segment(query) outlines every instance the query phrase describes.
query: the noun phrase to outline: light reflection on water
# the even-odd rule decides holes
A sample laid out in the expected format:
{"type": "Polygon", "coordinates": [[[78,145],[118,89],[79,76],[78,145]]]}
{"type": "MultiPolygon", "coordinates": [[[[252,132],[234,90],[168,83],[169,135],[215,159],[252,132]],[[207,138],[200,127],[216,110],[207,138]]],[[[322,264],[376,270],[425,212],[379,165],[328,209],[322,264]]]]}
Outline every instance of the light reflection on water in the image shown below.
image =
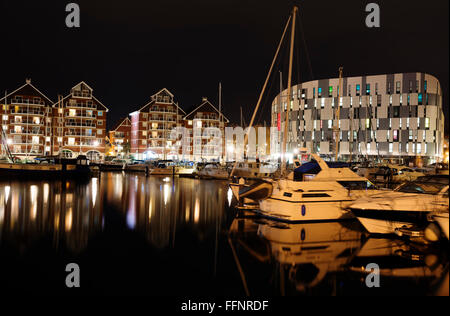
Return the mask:
{"type": "MultiPolygon", "coordinates": [[[[366,273],[363,268],[369,263],[380,263],[382,287],[375,294],[398,294],[404,292],[415,294],[448,294],[448,253],[439,248],[411,244],[403,241],[381,238],[366,238],[358,222],[313,223],[303,224],[283,224],[260,219],[246,218],[233,219],[229,207],[232,202],[232,194],[224,181],[203,180],[118,173],[102,173],[100,178],[93,178],[85,184],[68,181],[23,182],[11,181],[0,182],[0,258],[5,258],[5,244],[23,252],[50,235],[51,247],[55,253],[66,251],[64,256],[86,256],[93,261],[99,260],[88,251],[92,239],[99,238],[115,251],[118,240],[127,239],[125,248],[134,246],[135,239],[130,239],[108,219],[108,212],[112,210],[121,217],[123,228],[140,236],[150,248],[172,250],[194,266],[201,266],[200,272],[187,281],[206,279],[205,283],[211,282],[212,274],[217,293],[238,295],[247,293],[251,295],[330,295],[373,294],[365,285],[366,273]],[[224,288],[232,289],[230,293],[219,292],[224,288]],[[182,239],[188,236],[188,241],[182,239]]],[[[145,268],[149,262],[157,262],[158,257],[147,248],[136,245],[138,257],[131,260],[130,266],[142,259],[145,268]]],[[[147,276],[147,280],[155,281],[150,269],[142,269],[137,274],[147,276]]],[[[98,277],[98,271],[92,275],[93,281],[98,277]]],[[[162,259],[163,263],[160,269],[166,265],[166,259],[162,259]]]]}
{"type": "Polygon", "coordinates": [[[206,181],[195,179],[163,177],[147,177],[135,175],[124,175],[109,173],[102,178],[103,184],[108,192],[113,192],[113,194],[107,194],[107,202],[112,205],[116,205],[118,209],[125,214],[128,228],[136,230],[145,234],[149,242],[154,246],[161,248],[173,246],[176,231],[179,226],[189,227],[198,232],[201,237],[202,232],[211,228],[215,228],[217,222],[220,222],[225,215],[226,189],[226,182],[220,181],[206,181]]]}
{"type": "Polygon", "coordinates": [[[229,231],[230,245],[235,253],[236,266],[242,266],[242,284],[249,295],[261,295],[270,292],[275,295],[334,295],[407,294],[448,295],[448,277],[449,269],[447,252],[435,247],[412,243],[398,239],[376,238],[366,238],[358,222],[340,222],[293,224],[283,224],[261,219],[235,218],[229,231]],[[368,273],[365,269],[369,263],[379,264],[381,285],[379,289],[368,288],[364,283],[368,273]],[[252,271],[258,271],[258,276],[252,275],[252,271]],[[253,284],[246,280],[254,280],[253,284]]]}

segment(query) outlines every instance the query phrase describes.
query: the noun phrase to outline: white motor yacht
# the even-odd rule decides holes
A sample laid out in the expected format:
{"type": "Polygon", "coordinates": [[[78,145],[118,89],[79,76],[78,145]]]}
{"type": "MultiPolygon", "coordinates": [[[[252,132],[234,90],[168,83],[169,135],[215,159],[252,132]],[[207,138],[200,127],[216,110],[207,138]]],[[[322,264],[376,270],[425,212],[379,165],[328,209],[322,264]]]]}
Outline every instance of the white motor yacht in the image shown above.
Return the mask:
{"type": "Polygon", "coordinates": [[[447,176],[439,175],[418,177],[415,181],[405,183],[399,186],[393,191],[389,191],[363,198],[357,200],[351,204],[350,209],[370,234],[408,234],[408,230],[420,232],[428,225],[428,215],[432,212],[448,211],[449,207],[449,200],[448,196],[449,180],[447,176]]]}
{"type": "Polygon", "coordinates": [[[173,161],[166,160],[162,160],[157,163],[155,167],[150,170],[150,174],[153,175],[174,175],[175,171],[175,166],[173,161]]]}
{"type": "Polygon", "coordinates": [[[221,166],[219,163],[207,163],[204,167],[197,172],[197,174],[200,178],[209,179],[228,179],[229,177],[229,173],[226,167],[221,166]]]}
{"type": "Polygon", "coordinates": [[[352,214],[345,209],[356,199],[381,192],[367,179],[358,175],[340,163],[327,163],[317,155],[310,154],[314,160],[299,167],[286,178],[278,180],[268,180],[259,182],[252,185],[246,185],[241,179],[239,184],[230,184],[236,199],[241,203],[240,207],[247,208],[253,203],[253,210],[262,215],[273,219],[290,222],[315,221],[326,221],[352,218],[352,214]]]}

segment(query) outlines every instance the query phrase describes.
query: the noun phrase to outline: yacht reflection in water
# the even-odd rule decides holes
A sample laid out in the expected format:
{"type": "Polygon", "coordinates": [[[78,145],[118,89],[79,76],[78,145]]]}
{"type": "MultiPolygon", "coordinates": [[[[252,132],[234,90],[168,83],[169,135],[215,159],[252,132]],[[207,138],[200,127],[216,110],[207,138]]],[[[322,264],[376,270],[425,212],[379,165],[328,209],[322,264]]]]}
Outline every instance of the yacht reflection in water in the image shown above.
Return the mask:
{"type": "Polygon", "coordinates": [[[214,233],[218,231],[225,213],[224,209],[227,193],[226,181],[223,186],[218,182],[173,177],[155,176],[147,177],[140,175],[113,173],[106,173],[102,179],[108,192],[107,203],[115,207],[124,214],[128,228],[145,234],[150,244],[158,248],[173,247],[176,240],[176,231],[180,228],[190,229],[196,233],[201,241],[209,233],[214,233]]]}
{"type": "Polygon", "coordinates": [[[405,282],[422,285],[413,289],[431,294],[436,294],[436,287],[447,274],[447,289],[448,287],[448,261],[439,254],[434,254],[425,246],[412,246],[405,242],[375,239],[365,239],[360,224],[354,221],[340,222],[293,224],[283,224],[266,220],[247,218],[236,218],[231,225],[229,233],[229,243],[235,259],[235,268],[239,271],[245,292],[249,295],[258,295],[270,293],[274,295],[294,295],[298,294],[315,295],[339,295],[382,294],[391,291],[397,296],[405,286],[405,282]],[[366,273],[364,269],[368,263],[377,263],[380,267],[381,281],[387,284],[377,289],[368,288],[365,283],[366,273]],[[399,260],[387,258],[387,256],[396,256],[399,260]],[[387,275],[394,281],[388,284],[387,275]]]}
{"type": "Polygon", "coordinates": [[[102,203],[99,191],[99,182],[98,178],[93,178],[87,183],[81,183],[70,181],[55,181],[37,182],[32,181],[22,182],[16,181],[0,182],[0,244],[8,244],[13,245],[18,249],[24,249],[43,238],[51,236],[55,248],[65,247],[72,253],[77,254],[86,248],[89,236],[93,231],[102,230],[102,203]]]}

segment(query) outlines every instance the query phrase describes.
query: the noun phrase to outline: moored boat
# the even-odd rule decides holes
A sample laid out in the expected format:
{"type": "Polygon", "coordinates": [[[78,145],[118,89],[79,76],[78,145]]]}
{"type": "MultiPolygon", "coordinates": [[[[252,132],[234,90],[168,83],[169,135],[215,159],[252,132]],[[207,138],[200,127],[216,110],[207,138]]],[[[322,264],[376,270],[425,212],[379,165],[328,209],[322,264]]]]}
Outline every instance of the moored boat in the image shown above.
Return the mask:
{"type": "Polygon", "coordinates": [[[354,215],[359,220],[369,233],[376,234],[392,234],[396,233],[400,235],[422,235],[424,229],[428,224],[428,216],[431,212],[448,211],[449,205],[448,194],[449,182],[448,177],[441,175],[419,177],[414,181],[402,184],[393,191],[389,191],[356,200],[348,207],[354,215]]]}

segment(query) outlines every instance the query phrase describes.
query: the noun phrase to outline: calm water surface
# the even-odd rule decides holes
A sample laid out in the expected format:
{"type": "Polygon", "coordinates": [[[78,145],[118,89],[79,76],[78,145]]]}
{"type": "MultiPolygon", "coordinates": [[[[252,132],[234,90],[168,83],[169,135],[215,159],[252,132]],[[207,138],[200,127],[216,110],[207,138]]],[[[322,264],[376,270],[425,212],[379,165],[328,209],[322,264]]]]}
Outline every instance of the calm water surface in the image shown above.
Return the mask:
{"type": "Polygon", "coordinates": [[[254,295],[380,295],[389,294],[448,295],[448,258],[447,245],[425,246],[394,239],[368,238],[357,221],[287,225],[256,218],[238,218],[231,205],[233,201],[225,181],[162,177],[146,177],[141,174],[103,173],[86,183],[54,180],[37,182],[0,179],[0,286],[2,290],[42,294],[114,294],[235,296],[254,295]],[[65,287],[66,265],[73,262],[80,266],[81,286],[78,290],[65,287]],[[367,288],[364,267],[369,263],[377,263],[380,267],[380,288],[367,288]]]}

